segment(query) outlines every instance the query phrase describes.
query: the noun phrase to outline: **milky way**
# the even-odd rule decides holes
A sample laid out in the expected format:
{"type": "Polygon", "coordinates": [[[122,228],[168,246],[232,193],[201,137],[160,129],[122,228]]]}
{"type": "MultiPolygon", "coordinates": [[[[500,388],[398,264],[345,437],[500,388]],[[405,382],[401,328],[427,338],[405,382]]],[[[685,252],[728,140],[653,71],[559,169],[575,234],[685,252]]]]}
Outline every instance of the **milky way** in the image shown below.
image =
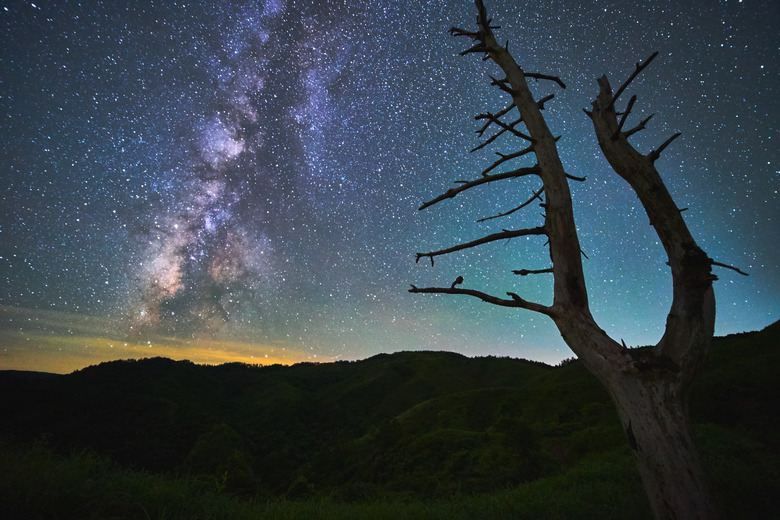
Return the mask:
{"type": "Polygon", "coordinates": [[[183,180],[182,189],[176,193],[176,201],[165,206],[162,214],[154,215],[151,230],[140,237],[141,253],[137,276],[140,296],[135,308],[130,309],[133,333],[138,336],[158,332],[176,335],[219,329],[219,325],[241,314],[242,303],[249,299],[256,301],[272,276],[272,244],[255,215],[263,211],[262,204],[245,205],[244,198],[252,196],[255,175],[268,175],[258,168],[257,160],[264,158],[264,132],[274,123],[265,113],[260,121],[268,63],[276,47],[265,27],[279,14],[280,6],[272,6],[257,13],[242,10],[240,27],[227,36],[221,46],[222,51],[208,60],[209,72],[213,75],[216,106],[193,125],[192,132],[185,141],[184,164],[178,174],[183,180]]]}
{"type": "MultiPolygon", "coordinates": [[[[499,230],[540,224],[535,205],[501,220],[476,221],[519,205],[539,187],[524,179],[417,212],[417,207],[463,179],[474,178],[501,153],[525,146],[505,138],[477,153],[474,114],[504,108],[506,100],[487,76],[497,70],[473,56],[457,56],[463,45],[446,34],[451,25],[471,28],[475,7],[462,1],[267,1],[262,2],[156,3],[120,2],[12,2],[0,5],[0,135],[5,146],[0,161],[0,300],[4,328],[21,333],[39,328],[29,311],[52,312],[95,318],[92,334],[150,344],[157,338],[226,340],[293,349],[321,359],[354,358],[403,349],[448,349],[472,355],[510,355],[554,362],[570,355],[551,324],[540,317],[462,299],[408,294],[408,284],[447,285],[461,275],[465,286],[501,295],[510,290],[546,304],[552,296],[549,280],[513,277],[511,269],[544,269],[550,261],[542,241],[518,239],[440,258],[434,267],[414,263],[415,253],[445,247],[499,230]]],[[[699,243],[713,259],[748,270],[748,278],[719,269],[717,334],[759,329],[780,317],[778,194],[778,7],[769,1],[660,6],[650,2],[537,1],[518,6],[508,0],[487,3],[503,37],[525,70],[558,75],[568,84],[565,91],[545,82],[533,84],[538,97],[555,93],[545,112],[569,174],[588,178],[572,187],[594,317],[607,332],[634,345],[658,341],[672,296],[665,256],[634,194],[607,168],[583,111],[597,93],[595,79],[605,73],[617,85],[652,51],[661,55],[632,85],[637,120],[656,113],[648,129],[631,139],[640,150],[651,150],[678,130],[683,134],[656,163],[699,243]]]]}

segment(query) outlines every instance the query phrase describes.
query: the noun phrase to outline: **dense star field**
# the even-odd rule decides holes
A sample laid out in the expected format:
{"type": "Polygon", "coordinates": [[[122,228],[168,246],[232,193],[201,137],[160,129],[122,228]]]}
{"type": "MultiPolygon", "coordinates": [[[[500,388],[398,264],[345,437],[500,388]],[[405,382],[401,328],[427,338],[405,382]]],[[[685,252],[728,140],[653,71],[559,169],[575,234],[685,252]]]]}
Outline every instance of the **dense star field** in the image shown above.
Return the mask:
{"type": "MultiPolygon", "coordinates": [[[[160,355],[213,362],[236,360],[255,362],[354,359],[403,349],[446,349],[470,355],[506,355],[555,362],[571,355],[547,318],[466,298],[408,294],[409,284],[447,286],[460,275],[466,287],[501,295],[510,290],[529,300],[551,303],[551,280],[544,275],[518,278],[510,270],[549,268],[547,249],[538,237],[490,245],[415,264],[415,255],[511,228],[541,225],[540,209],[536,203],[503,219],[475,222],[522,204],[541,184],[528,177],[478,189],[420,212],[416,209],[460,180],[476,178],[501,153],[515,152],[527,144],[504,137],[476,153],[475,114],[503,109],[509,102],[487,77],[498,68],[473,56],[457,56],[470,42],[447,36],[450,25],[472,29],[476,11],[469,2],[449,0],[376,2],[268,0],[255,2],[6,2],[0,6],[0,330],[0,367],[66,371],[105,359],[160,355]]],[[[655,112],[647,129],[631,138],[646,153],[678,131],[683,133],[655,162],[699,243],[714,260],[742,268],[750,277],[716,267],[717,335],[762,328],[780,317],[780,227],[778,223],[778,4],[770,1],[683,2],[490,1],[486,6],[524,70],[559,76],[568,88],[546,82],[533,83],[538,97],[555,94],[544,110],[569,174],[588,178],[572,188],[593,314],[605,331],[633,346],[657,342],[672,298],[666,257],[634,193],[609,169],[583,111],[597,95],[596,78],[605,73],[616,88],[654,50],[660,55],[629,88],[638,98],[627,128],[655,112]]],[[[528,156],[510,167],[533,164],[528,156]]]]}

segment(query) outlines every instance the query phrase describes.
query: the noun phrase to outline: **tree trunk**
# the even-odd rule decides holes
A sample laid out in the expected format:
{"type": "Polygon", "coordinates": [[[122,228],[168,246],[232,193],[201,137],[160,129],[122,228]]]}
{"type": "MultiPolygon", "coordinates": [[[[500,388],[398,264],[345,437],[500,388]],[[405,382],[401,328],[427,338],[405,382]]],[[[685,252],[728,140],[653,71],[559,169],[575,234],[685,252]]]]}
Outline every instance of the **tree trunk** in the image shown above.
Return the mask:
{"type": "Polygon", "coordinates": [[[673,299],[662,340],[653,348],[631,350],[613,340],[596,324],[590,312],[568,182],[556,145],[556,141],[540,111],[552,95],[536,101],[524,78],[549,79],[566,88],[557,77],[525,72],[515,61],[505,45],[498,45],[483,0],[476,0],[478,30],[474,32],[452,27],[451,34],[471,38],[476,44],[460,54],[479,53],[493,60],[507,76],[502,79],[493,78],[492,84],[512,95],[512,105],[496,114],[482,114],[476,118],[489,120],[479,133],[495,122],[502,130],[486,142],[507,131],[531,143],[529,147],[514,154],[503,155],[476,180],[463,182],[420,208],[424,208],[482,184],[533,174],[542,178],[544,197],[544,225],[536,228],[508,230],[442,250],[417,254],[417,259],[451,253],[501,239],[532,235],[547,235],[552,266],[548,269],[514,271],[518,274],[553,273],[553,305],[547,306],[525,300],[511,291],[507,300],[473,289],[456,287],[464,282],[461,276],[449,287],[413,287],[409,292],[471,295],[491,304],[532,310],[552,317],[568,346],[607,389],[615,403],[628,438],[654,514],[657,519],[711,520],[718,515],[690,433],[687,405],[689,387],[708,351],[714,329],[715,301],[712,286],[712,261],[696,244],[654,164],[663,150],[681,134],[675,134],[650,153],[642,154],[627,141],[629,137],[646,126],[649,117],[631,130],[622,129],[637,97],[633,96],[619,118],[614,105],[620,94],[657,54],[640,65],[614,95],[606,77],[599,79],[600,92],[590,113],[598,143],[615,172],[627,181],[640,200],[666,252],[672,276],[673,299]],[[487,175],[506,160],[532,151],[538,162],[532,167],[487,175]],[[522,118],[509,125],[499,120],[515,106],[522,118]],[[522,120],[529,135],[513,129],[522,120]]]}
{"type": "MultiPolygon", "coordinates": [[[[655,518],[659,520],[708,520],[718,518],[717,509],[691,435],[688,411],[689,388],[700,363],[691,363],[691,358],[701,361],[703,357],[686,356],[687,363],[681,363],[663,354],[659,346],[636,349],[628,349],[614,341],[588,316],[567,313],[554,318],[563,338],[588,369],[608,391],[615,405],[632,451],[655,518]]],[[[683,339],[688,347],[695,347],[696,352],[709,350],[711,333],[683,339]]]]}
{"type": "Polygon", "coordinates": [[[717,517],[716,508],[690,432],[687,404],[687,392],[674,382],[663,378],[647,379],[635,375],[612,380],[608,386],[616,405],[641,476],[645,489],[656,519],[694,519],[709,520],[717,517]]]}

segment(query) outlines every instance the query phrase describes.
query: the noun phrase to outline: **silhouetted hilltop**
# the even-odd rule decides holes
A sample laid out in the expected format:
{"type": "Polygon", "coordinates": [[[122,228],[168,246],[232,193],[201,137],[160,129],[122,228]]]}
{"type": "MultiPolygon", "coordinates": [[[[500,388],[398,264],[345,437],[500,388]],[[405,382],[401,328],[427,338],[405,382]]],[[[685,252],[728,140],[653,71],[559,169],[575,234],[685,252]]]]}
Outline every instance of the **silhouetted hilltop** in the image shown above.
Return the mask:
{"type": "MultiPolygon", "coordinates": [[[[0,372],[0,434],[18,443],[42,439],[61,452],[87,449],[108,456],[123,466],[159,472],[176,472],[223,479],[227,490],[240,493],[298,496],[318,492],[352,500],[383,496],[442,496],[459,491],[482,492],[557,473],[595,454],[626,449],[623,434],[607,394],[576,360],[557,367],[516,359],[491,357],[473,358],[446,352],[403,352],[379,355],[357,362],[261,366],[235,364],[203,366],[161,358],[103,363],[64,376],[10,371],[0,372]]],[[[749,431],[751,442],[761,443],[776,456],[780,447],[776,438],[780,384],[774,372],[780,350],[780,323],[761,331],[715,339],[712,355],[694,390],[693,414],[698,423],[749,431]]]]}

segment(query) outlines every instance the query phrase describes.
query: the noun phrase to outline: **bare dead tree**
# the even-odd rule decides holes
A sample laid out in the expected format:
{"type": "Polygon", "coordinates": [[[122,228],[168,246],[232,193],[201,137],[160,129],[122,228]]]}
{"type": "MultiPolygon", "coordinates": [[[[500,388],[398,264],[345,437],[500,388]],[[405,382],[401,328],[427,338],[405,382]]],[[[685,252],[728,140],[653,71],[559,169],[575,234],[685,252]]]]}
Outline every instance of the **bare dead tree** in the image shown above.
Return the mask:
{"type": "Polygon", "coordinates": [[[537,227],[502,231],[444,249],[417,254],[417,260],[433,258],[500,240],[529,235],[546,236],[552,267],[512,271],[520,275],[551,273],[553,277],[553,304],[548,306],[526,300],[509,291],[506,299],[454,283],[447,287],[412,287],[409,292],[466,295],[497,305],[529,310],[551,317],[568,346],[607,389],[617,408],[654,513],[657,519],[716,519],[717,510],[691,436],[687,400],[691,384],[709,349],[714,328],[715,306],[712,265],[728,267],[709,258],[696,244],[654,165],[660,154],[681,134],[675,134],[648,154],[639,153],[628,141],[628,137],[645,128],[649,117],[630,130],[623,129],[637,98],[632,96],[619,120],[614,104],[632,81],[656,57],[657,53],[637,67],[628,79],[614,94],[606,77],[598,79],[600,91],[588,115],[593,123],[597,140],[611,167],[635,190],[667,254],[673,282],[673,301],[662,340],[648,349],[629,349],[609,337],[596,323],[590,311],[568,180],[584,180],[567,175],[561,162],[554,137],[540,111],[553,95],[535,101],[525,78],[551,81],[565,89],[565,84],[555,76],[526,72],[517,64],[506,46],[498,44],[482,0],[475,0],[478,12],[476,32],[452,27],[451,35],[473,39],[474,45],[460,54],[477,54],[495,62],[506,76],[502,79],[492,78],[492,84],[511,96],[511,104],[497,113],[480,114],[476,119],[484,122],[480,136],[489,128],[497,127],[497,133],[475,149],[479,149],[503,135],[514,136],[525,143],[519,152],[502,155],[473,181],[458,181],[458,186],[422,205],[421,210],[484,184],[532,176],[540,178],[543,186],[519,207],[491,219],[510,214],[544,195],[544,224],[537,227]],[[534,156],[536,164],[500,173],[492,173],[510,159],[534,156]],[[520,118],[508,124],[500,119],[517,109],[520,118]]]}

